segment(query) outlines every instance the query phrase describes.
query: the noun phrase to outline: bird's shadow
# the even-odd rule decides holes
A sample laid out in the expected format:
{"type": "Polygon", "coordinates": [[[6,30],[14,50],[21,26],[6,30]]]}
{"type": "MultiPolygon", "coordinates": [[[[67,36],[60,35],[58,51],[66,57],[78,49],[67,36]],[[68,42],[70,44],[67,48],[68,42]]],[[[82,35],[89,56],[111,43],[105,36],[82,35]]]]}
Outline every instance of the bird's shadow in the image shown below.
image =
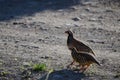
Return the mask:
{"type": "MultiPolygon", "coordinates": [[[[79,73],[71,70],[63,69],[64,70],[55,71],[50,74],[47,80],[80,80],[85,77],[85,74],[83,73],[79,73]]],[[[47,74],[45,75],[38,80],[46,80],[47,74]]]]}

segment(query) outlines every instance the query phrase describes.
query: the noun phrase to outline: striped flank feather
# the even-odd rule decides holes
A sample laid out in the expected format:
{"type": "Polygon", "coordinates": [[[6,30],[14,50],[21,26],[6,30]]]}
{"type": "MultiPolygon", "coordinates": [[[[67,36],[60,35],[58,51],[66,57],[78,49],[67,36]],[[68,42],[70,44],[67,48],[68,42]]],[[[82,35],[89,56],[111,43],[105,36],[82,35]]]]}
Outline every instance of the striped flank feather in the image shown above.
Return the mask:
{"type": "Polygon", "coordinates": [[[99,65],[101,64],[95,59],[96,58],[91,55],[91,54],[84,52],[79,52],[75,49],[77,48],[73,48],[71,54],[74,60],[77,62],[81,65],[85,65],[95,63],[99,65]]]}

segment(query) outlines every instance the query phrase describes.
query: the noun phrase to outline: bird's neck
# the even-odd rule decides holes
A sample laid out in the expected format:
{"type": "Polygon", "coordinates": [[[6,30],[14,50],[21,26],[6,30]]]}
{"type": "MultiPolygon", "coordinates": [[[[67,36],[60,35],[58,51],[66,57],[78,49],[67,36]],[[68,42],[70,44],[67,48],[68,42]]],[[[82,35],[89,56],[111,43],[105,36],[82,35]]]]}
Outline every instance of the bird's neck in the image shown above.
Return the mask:
{"type": "Polygon", "coordinates": [[[72,42],[74,38],[73,39],[73,35],[69,35],[67,41],[68,44],[72,42]]]}

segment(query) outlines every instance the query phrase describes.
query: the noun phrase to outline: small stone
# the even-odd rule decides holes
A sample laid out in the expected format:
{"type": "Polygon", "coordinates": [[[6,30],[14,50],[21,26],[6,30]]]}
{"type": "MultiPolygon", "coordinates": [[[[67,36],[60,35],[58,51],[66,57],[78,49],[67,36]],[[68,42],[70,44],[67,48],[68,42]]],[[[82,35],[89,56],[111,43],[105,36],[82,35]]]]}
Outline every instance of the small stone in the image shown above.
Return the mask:
{"type": "Polygon", "coordinates": [[[117,52],[117,50],[113,49],[113,52],[117,52]]]}
{"type": "Polygon", "coordinates": [[[43,56],[39,58],[46,59],[51,59],[52,57],[47,56],[43,56]]]}
{"type": "Polygon", "coordinates": [[[88,20],[90,21],[99,21],[95,18],[91,18],[91,19],[88,20]]]}
{"type": "Polygon", "coordinates": [[[62,27],[60,26],[55,26],[55,28],[60,29],[62,27]]]}
{"type": "Polygon", "coordinates": [[[16,46],[15,44],[15,48],[18,48],[17,44],[16,46]]]}
{"type": "Polygon", "coordinates": [[[91,10],[88,8],[84,9],[88,12],[91,10]]]}
{"type": "Polygon", "coordinates": [[[97,17],[100,19],[103,19],[103,17],[101,16],[97,17]]]}
{"type": "Polygon", "coordinates": [[[57,10],[60,12],[65,11],[62,9],[57,10]]]}
{"type": "Polygon", "coordinates": [[[78,27],[80,26],[76,24],[73,26],[78,27]]]}
{"type": "Polygon", "coordinates": [[[4,45],[7,45],[7,43],[4,43],[4,45]]]}
{"type": "Polygon", "coordinates": [[[120,41],[120,39],[117,40],[120,41]]]}
{"type": "Polygon", "coordinates": [[[18,23],[17,22],[13,22],[13,25],[17,25],[18,23]]]}
{"type": "Polygon", "coordinates": [[[39,30],[46,31],[48,30],[42,27],[40,27],[39,30]]]}
{"type": "Polygon", "coordinates": [[[113,12],[113,10],[107,9],[106,12],[113,12]]]}
{"type": "Polygon", "coordinates": [[[26,66],[30,66],[30,63],[28,62],[23,62],[23,65],[26,66]]]}
{"type": "Polygon", "coordinates": [[[74,6],[69,9],[75,10],[79,9],[78,8],[74,6]]]}
{"type": "Polygon", "coordinates": [[[73,24],[69,23],[64,24],[67,26],[71,26],[73,24]]]}
{"type": "Polygon", "coordinates": [[[93,40],[86,40],[89,42],[95,43],[95,41],[93,40]]]}
{"type": "Polygon", "coordinates": [[[82,20],[78,17],[74,18],[72,18],[72,20],[77,21],[82,20]]]}
{"type": "Polygon", "coordinates": [[[19,59],[15,58],[13,59],[16,61],[19,59]]]}
{"type": "Polygon", "coordinates": [[[13,22],[13,25],[17,25],[24,24],[23,22],[13,22]]]}
{"type": "Polygon", "coordinates": [[[15,41],[15,43],[18,43],[20,41],[15,41]]]}
{"type": "Polygon", "coordinates": [[[37,46],[31,46],[34,48],[40,48],[37,46]]]}
{"type": "Polygon", "coordinates": [[[120,19],[116,20],[119,21],[120,21],[120,19]]]}

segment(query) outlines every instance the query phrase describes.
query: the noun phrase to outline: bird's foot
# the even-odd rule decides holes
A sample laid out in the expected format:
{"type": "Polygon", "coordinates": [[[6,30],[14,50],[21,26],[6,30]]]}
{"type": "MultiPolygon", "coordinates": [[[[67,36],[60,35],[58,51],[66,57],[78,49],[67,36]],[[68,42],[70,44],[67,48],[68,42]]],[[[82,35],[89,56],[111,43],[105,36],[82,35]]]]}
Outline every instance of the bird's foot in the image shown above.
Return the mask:
{"type": "Polygon", "coordinates": [[[68,65],[67,68],[69,69],[70,67],[70,70],[75,61],[74,61],[68,65]]]}
{"type": "Polygon", "coordinates": [[[71,67],[71,65],[67,65],[67,69],[70,69],[71,67]]]}
{"type": "Polygon", "coordinates": [[[80,73],[84,73],[88,67],[84,66],[81,66],[79,71],[80,73]]]}

